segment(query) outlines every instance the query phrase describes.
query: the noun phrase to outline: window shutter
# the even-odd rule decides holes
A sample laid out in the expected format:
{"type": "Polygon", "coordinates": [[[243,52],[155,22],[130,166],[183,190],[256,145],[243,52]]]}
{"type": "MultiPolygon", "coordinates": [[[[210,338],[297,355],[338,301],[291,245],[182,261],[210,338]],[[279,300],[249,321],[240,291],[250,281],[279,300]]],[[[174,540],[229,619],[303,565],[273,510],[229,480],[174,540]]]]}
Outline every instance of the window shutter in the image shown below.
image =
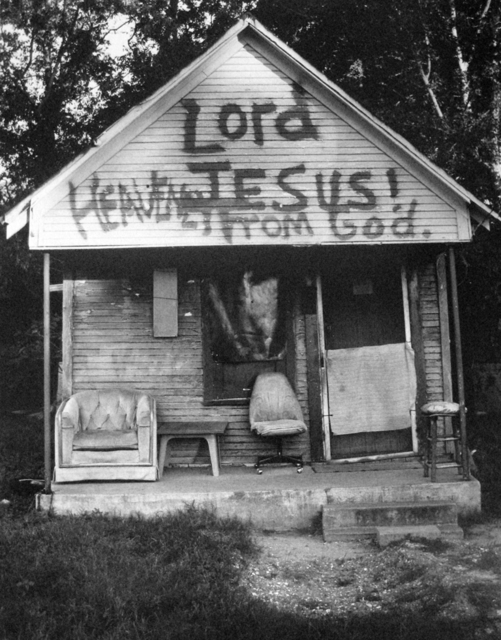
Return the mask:
{"type": "Polygon", "coordinates": [[[155,270],[153,281],[153,337],[176,337],[178,334],[178,302],[177,279],[177,269],[169,269],[167,270],[155,270]]]}

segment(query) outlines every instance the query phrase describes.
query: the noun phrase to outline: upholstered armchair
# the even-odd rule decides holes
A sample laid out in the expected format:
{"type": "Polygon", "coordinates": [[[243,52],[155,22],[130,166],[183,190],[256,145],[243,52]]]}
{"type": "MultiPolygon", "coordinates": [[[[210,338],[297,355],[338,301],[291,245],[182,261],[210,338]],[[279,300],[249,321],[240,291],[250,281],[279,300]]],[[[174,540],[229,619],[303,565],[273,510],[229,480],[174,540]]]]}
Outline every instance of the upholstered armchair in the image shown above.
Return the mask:
{"type": "Polygon", "coordinates": [[[54,478],[56,482],[64,482],[98,480],[124,480],[153,481],[157,479],[156,405],[154,399],[143,393],[122,389],[78,392],[62,402],[56,414],[55,423],[55,471],[54,478]]]}

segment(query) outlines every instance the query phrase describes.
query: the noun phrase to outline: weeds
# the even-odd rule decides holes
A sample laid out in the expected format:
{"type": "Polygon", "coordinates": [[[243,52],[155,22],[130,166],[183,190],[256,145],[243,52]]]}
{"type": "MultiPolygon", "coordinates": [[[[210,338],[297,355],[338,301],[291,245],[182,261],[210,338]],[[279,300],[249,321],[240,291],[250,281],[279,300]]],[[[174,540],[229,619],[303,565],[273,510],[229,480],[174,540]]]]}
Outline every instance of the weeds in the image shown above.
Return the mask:
{"type": "MultiPolygon", "coordinates": [[[[0,425],[0,498],[11,498],[13,508],[0,514],[0,639],[5,640],[182,640],[305,640],[426,640],[438,637],[442,640],[481,640],[501,635],[501,624],[489,617],[500,608],[496,574],[501,572],[499,554],[488,549],[476,560],[475,569],[493,573],[492,583],[469,581],[456,585],[443,570],[446,560],[441,547],[407,542],[370,555],[372,560],[363,557],[335,562],[329,568],[313,563],[309,571],[293,559],[284,570],[274,567],[272,576],[264,576],[268,597],[254,591],[244,579],[249,565],[259,557],[249,527],[234,519],[217,519],[212,512],[187,507],[184,511],[157,519],[118,519],[95,514],[78,517],[54,517],[32,511],[33,497],[15,494],[16,478],[41,476],[42,428],[37,422],[9,418],[0,425]],[[325,592],[313,598],[311,588],[321,575],[325,592]],[[296,600],[283,594],[287,579],[300,595],[296,600]],[[340,606],[340,596],[345,593],[346,608],[340,606]]],[[[469,561],[458,556],[458,565],[469,561]]]]}

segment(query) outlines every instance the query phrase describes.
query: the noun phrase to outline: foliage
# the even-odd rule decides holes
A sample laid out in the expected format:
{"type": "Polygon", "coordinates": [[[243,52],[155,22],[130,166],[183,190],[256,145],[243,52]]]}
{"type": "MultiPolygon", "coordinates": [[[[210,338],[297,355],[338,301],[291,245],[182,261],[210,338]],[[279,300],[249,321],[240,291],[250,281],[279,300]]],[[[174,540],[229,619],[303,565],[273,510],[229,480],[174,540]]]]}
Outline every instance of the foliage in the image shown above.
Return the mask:
{"type": "Polygon", "coordinates": [[[300,574],[293,580],[281,574],[278,582],[269,577],[248,585],[244,580],[246,568],[256,554],[249,527],[233,519],[218,519],[211,513],[190,507],[162,518],[143,520],[138,518],[120,519],[95,514],[78,517],[49,517],[36,513],[17,519],[4,517],[0,531],[0,586],[3,595],[0,610],[0,633],[5,640],[24,637],[36,640],[63,637],[116,640],[124,638],[150,640],[189,638],[195,640],[254,640],[259,638],[337,640],[421,640],[439,637],[448,640],[495,637],[500,628],[492,614],[499,605],[499,587],[494,573],[499,565],[499,555],[494,549],[481,555],[470,553],[443,559],[444,549],[432,550],[413,542],[330,564],[325,557],[308,579],[300,574]],[[317,574],[330,577],[330,591],[318,593],[322,600],[301,599],[296,592],[308,594],[317,574]],[[489,563],[490,580],[467,576],[466,569],[489,563]],[[351,577],[349,584],[337,585],[349,573],[351,577]],[[291,582],[298,586],[287,599],[291,582]],[[351,596],[347,609],[343,604],[347,595],[351,596]]]}
{"type": "Polygon", "coordinates": [[[82,2],[24,0],[19,3],[8,3],[4,11],[0,53],[0,156],[5,169],[0,204],[9,202],[42,183],[68,162],[76,153],[90,144],[103,121],[96,115],[107,109],[117,89],[118,80],[116,63],[105,50],[106,38],[110,30],[109,17],[121,7],[115,0],[86,0],[82,2]]]}
{"type": "Polygon", "coordinates": [[[246,559],[253,551],[249,529],[235,520],[220,520],[209,512],[187,508],[184,512],[153,520],[129,519],[125,521],[95,514],[87,517],[47,518],[34,516],[2,523],[0,548],[2,607],[0,613],[0,634],[4,639],[26,637],[35,639],[63,637],[94,638],[201,638],[219,622],[223,626],[232,609],[239,607],[238,578],[246,559]]]}
{"type": "Polygon", "coordinates": [[[499,160],[499,113],[500,54],[498,45],[501,14],[500,3],[483,0],[397,0],[390,3],[383,0],[312,0],[306,5],[298,0],[266,0],[259,3],[256,16],[310,62],[362,103],[372,113],[416,145],[420,150],[480,198],[497,206],[499,196],[495,165],[499,160]]]}
{"type": "MultiPolygon", "coordinates": [[[[186,0],[17,0],[0,5],[0,214],[53,175],[77,154],[92,145],[97,136],[132,107],[156,90],[215,42],[244,12],[252,12],[263,24],[364,105],[370,112],[415,144],[417,148],[493,208],[500,207],[500,133],[501,111],[500,46],[501,4],[496,0],[303,0],[186,0]],[[109,45],[117,31],[126,39],[123,54],[117,55],[109,45]]],[[[0,297],[14,299],[19,318],[41,312],[41,258],[26,251],[26,235],[22,233],[7,242],[0,236],[0,297]]],[[[470,307],[472,324],[484,321],[477,302],[483,293],[494,300],[500,281],[497,268],[498,234],[494,234],[462,256],[475,280],[463,287],[463,306],[470,307]]],[[[497,322],[501,314],[497,303],[489,306],[489,322],[496,326],[485,342],[499,341],[497,322]]],[[[468,352],[490,348],[474,343],[468,352]]]]}

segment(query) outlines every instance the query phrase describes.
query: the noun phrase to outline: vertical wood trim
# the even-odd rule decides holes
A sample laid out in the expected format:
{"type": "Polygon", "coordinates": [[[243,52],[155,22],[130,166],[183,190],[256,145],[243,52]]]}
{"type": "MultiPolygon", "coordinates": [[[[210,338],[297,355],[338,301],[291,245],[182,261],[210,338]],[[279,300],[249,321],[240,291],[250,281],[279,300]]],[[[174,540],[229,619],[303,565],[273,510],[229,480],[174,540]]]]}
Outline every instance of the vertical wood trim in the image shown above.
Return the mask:
{"type": "Polygon", "coordinates": [[[307,365],[307,377],[310,437],[311,456],[313,461],[322,461],[324,453],[323,442],[324,438],[323,434],[322,417],[322,392],[320,374],[319,345],[317,318],[315,314],[305,314],[305,334],[307,365]]]}
{"type": "Polygon", "coordinates": [[[426,427],[425,421],[421,415],[419,410],[422,405],[426,403],[426,377],[423,333],[423,329],[420,306],[418,273],[416,268],[413,268],[408,285],[410,310],[411,332],[411,339],[412,347],[415,353],[415,360],[417,387],[416,402],[417,411],[416,418],[416,427],[418,432],[418,436],[424,436],[426,427]]]}
{"type": "Polygon", "coordinates": [[[469,468],[469,457],[466,436],[466,419],[465,396],[463,368],[461,338],[459,310],[455,256],[453,247],[449,247],[449,262],[451,286],[451,292],[454,330],[455,352],[456,359],[458,396],[460,411],[461,451],[463,463],[463,477],[466,481],[470,479],[469,468]]]}
{"type": "Polygon", "coordinates": [[[43,295],[44,303],[44,406],[44,470],[45,492],[50,494],[52,472],[51,463],[51,434],[50,415],[51,405],[50,382],[50,287],[50,253],[44,253],[43,295]]]}
{"type": "Polygon", "coordinates": [[[298,312],[297,297],[294,293],[287,292],[287,299],[286,330],[286,352],[285,359],[286,375],[296,393],[297,393],[296,366],[296,343],[297,339],[296,324],[296,320],[298,312]]]}
{"type": "Polygon", "coordinates": [[[401,280],[402,286],[403,306],[404,319],[405,333],[405,342],[411,344],[411,324],[410,320],[409,299],[408,291],[407,274],[405,266],[403,266],[401,270],[401,280]]]}
{"type": "Polygon", "coordinates": [[[326,371],[327,362],[325,350],[324,318],[321,275],[317,274],[316,285],[317,294],[316,298],[317,312],[317,320],[318,342],[320,366],[321,395],[322,413],[323,446],[324,452],[324,459],[327,461],[331,459],[330,413],[328,395],[327,370],[326,371]]]}
{"type": "MultiPolygon", "coordinates": [[[[406,344],[412,346],[411,333],[411,325],[408,288],[407,271],[404,265],[401,269],[401,279],[403,302],[404,321],[405,329],[405,340],[406,344]]],[[[410,410],[411,425],[412,447],[414,453],[418,453],[418,443],[416,419],[416,402],[410,410]]]]}
{"type": "Polygon", "coordinates": [[[74,282],[72,273],[66,273],[63,282],[63,303],[62,326],[62,350],[63,356],[62,379],[62,393],[63,399],[69,397],[73,391],[73,318],[74,298],[74,282]]]}

